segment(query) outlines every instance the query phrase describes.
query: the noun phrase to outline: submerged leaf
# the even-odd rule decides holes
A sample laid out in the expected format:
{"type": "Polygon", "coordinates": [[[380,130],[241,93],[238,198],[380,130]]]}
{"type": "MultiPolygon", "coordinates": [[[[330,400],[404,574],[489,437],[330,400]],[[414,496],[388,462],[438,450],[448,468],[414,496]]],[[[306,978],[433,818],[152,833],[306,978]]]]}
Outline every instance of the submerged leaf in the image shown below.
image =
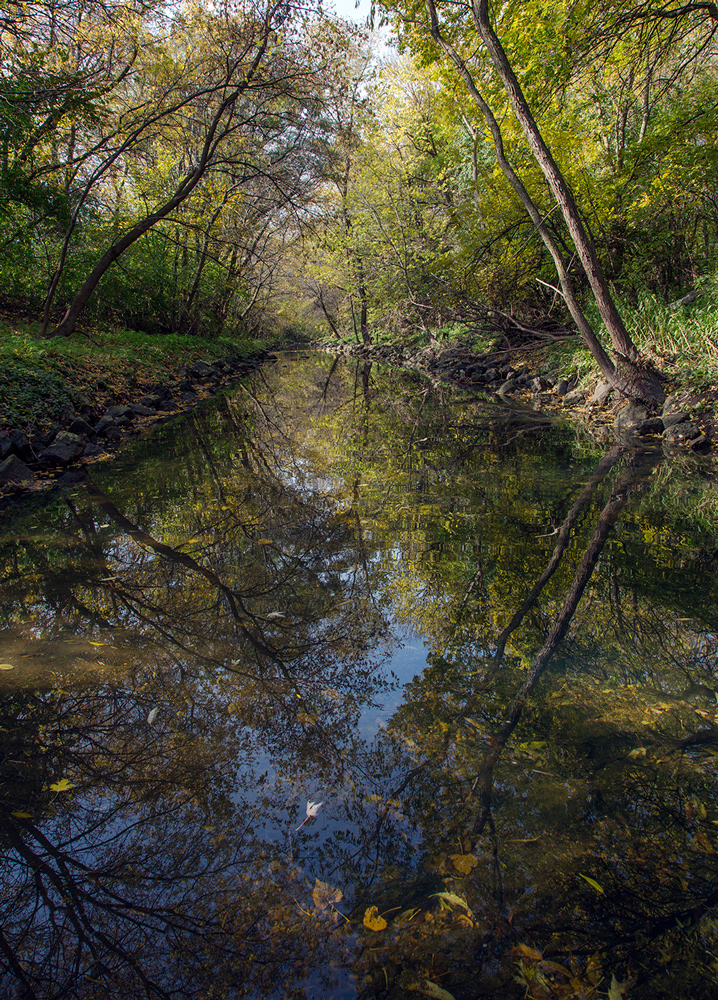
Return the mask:
{"type": "Polygon", "coordinates": [[[342,890],[331,886],[331,885],[316,878],[312,894],[315,905],[319,910],[324,910],[336,903],[340,902],[343,897],[342,890]]]}
{"type": "Polygon", "coordinates": [[[582,878],[590,885],[599,893],[604,895],[604,890],[598,882],[592,878],[583,874],[584,873],[579,873],[579,876],[582,878]]]}
{"type": "Polygon", "coordinates": [[[4,663],[0,664],[0,670],[6,670],[4,671],[15,669],[14,665],[7,663],[4,663]]]}
{"type": "Polygon", "coordinates": [[[377,906],[370,906],[365,912],[363,919],[364,926],[373,931],[381,931],[387,927],[387,923],[385,919],[380,916],[377,906]]]}
{"type": "Polygon", "coordinates": [[[450,856],[455,868],[462,874],[465,875],[469,874],[474,867],[478,864],[478,859],[472,854],[456,854],[450,856]]]}
{"type": "Polygon", "coordinates": [[[623,997],[627,995],[630,987],[632,984],[631,980],[627,980],[623,982],[618,981],[613,973],[608,994],[608,1000],[623,1000],[623,997]]]}
{"type": "Polygon", "coordinates": [[[447,903],[463,908],[469,916],[473,915],[470,908],[464,899],[455,894],[448,892],[440,892],[432,894],[447,903]]]}
{"type": "Polygon", "coordinates": [[[425,979],[422,983],[416,982],[410,985],[410,989],[429,997],[435,998],[435,1000],[455,1000],[452,994],[447,991],[431,980],[425,979]]]}

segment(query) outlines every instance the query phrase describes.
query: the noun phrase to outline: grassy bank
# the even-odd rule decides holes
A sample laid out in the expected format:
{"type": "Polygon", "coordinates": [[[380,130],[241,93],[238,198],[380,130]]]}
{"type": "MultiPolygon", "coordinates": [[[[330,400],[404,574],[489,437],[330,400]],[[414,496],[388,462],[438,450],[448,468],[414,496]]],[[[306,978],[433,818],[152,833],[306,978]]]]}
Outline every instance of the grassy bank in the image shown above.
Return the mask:
{"type": "Polygon", "coordinates": [[[207,339],[174,335],[152,336],[127,330],[98,329],[90,335],[76,334],[72,338],[40,339],[38,324],[6,317],[0,320],[0,429],[12,427],[45,429],[55,422],[61,422],[76,409],[78,396],[84,396],[97,408],[134,399],[156,386],[178,378],[186,366],[201,359],[208,362],[237,355],[250,356],[268,345],[256,340],[207,339]]]}

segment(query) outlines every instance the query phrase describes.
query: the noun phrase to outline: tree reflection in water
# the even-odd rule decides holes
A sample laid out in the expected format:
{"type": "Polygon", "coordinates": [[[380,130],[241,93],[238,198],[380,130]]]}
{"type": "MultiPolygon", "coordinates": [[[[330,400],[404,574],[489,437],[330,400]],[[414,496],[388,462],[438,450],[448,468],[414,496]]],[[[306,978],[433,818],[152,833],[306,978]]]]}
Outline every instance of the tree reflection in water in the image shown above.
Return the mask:
{"type": "Polygon", "coordinates": [[[602,458],[578,448],[540,416],[475,403],[362,366],[352,370],[323,359],[272,370],[129,456],[126,470],[99,469],[52,511],[29,515],[3,545],[8,555],[0,582],[6,643],[1,658],[19,664],[2,700],[2,988],[9,997],[416,996],[420,995],[569,997],[606,995],[612,980],[635,979],[630,996],[667,996],[679,986],[710,996],[715,866],[715,630],[709,627],[715,583],[707,548],[657,511],[658,458],[615,448],[602,458]],[[398,635],[425,641],[429,660],[390,713],[398,635]],[[682,593],[695,584],[698,561],[706,595],[688,623],[682,593]],[[298,833],[308,799],[325,804],[298,833]],[[53,529],[38,536],[28,525],[42,516],[53,529]],[[385,722],[374,736],[367,721],[379,711],[385,722]],[[661,547],[648,536],[663,516],[661,547]],[[673,583],[656,602],[655,579],[673,583]],[[372,905],[384,919],[361,919],[372,905]],[[697,558],[682,565],[687,545],[697,558]]]}

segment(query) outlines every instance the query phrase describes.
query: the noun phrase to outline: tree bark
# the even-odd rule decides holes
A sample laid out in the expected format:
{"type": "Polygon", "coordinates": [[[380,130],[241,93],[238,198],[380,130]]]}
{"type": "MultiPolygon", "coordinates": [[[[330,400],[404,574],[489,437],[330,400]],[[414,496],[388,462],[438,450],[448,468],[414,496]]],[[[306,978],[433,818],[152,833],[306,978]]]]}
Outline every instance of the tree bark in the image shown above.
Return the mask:
{"type": "Polygon", "coordinates": [[[622,391],[631,398],[654,405],[665,399],[659,375],[640,359],[639,353],[625,327],[612,298],[609,287],[598,258],[595,246],[585,230],[573,193],[544,140],[508,58],[490,21],[488,10],[488,0],[472,0],[474,22],[526,137],[532,152],[547,181],[562,214],[612,343],[617,368],[624,384],[622,391]]]}

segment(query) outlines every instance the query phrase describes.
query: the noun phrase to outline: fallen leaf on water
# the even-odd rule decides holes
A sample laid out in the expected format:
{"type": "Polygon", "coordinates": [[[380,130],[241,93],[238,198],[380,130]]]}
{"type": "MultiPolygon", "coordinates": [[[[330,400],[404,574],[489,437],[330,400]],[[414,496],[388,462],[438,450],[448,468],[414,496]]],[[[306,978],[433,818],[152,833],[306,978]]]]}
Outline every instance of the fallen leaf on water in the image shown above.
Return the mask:
{"type": "Polygon", "coordinates": [[[67,778],[62,778],[57,782],[49,785],[49,790],[58,793],[67,791],[75,787],[74,783],[70,782],[67,778]]]}
{"type": "Polygon", "coordinates": [[[306,816],[303,822],[296,828],[295,832],[302,828],[308,820],[315,817],[323,804],[323,802],[316,802],[308,801],[306,808],[306,816]]]}
{"type": "Polygon", "coordinates": [[[377,906],[370,906],[365,912],[363,919],[364,926],[373,931],[381,931],[387,927],[387,923],[385,919],[380,916],[377,906]]]}
{"type": "Polygon", "coordinates": [[[25,812],[16,810],[17,811],[12,811],[11,815],[15,818],[22,819],[28,819],[32,818],[30,813],[25,812]]]}
{"type": "Polygon", "coordinates": [[[455,854],[450,856],[455,868],[462,874],[465,875],[469,874],[474,867],[478,864],[478,859],[472,854],[455,854]]]}
{"type": "Polygon", "coordinates": [[[0,670],[5,670],[5,671],[14,669],[14,665],[7,663],[4,663],[0,664],[0,670]]]}
{"type": "Polygon", "coordinates": [[[647,755],[647,749],[644,747],[639,747],[629,752],[628,757],[632,759],[636,759],[647,755]]]}
{"type": "Polygon", "coordinates": [[[146,722],[150,725],[154,722],[156,718],[159,710],[155,706],[148,714],[146,722]]]}

